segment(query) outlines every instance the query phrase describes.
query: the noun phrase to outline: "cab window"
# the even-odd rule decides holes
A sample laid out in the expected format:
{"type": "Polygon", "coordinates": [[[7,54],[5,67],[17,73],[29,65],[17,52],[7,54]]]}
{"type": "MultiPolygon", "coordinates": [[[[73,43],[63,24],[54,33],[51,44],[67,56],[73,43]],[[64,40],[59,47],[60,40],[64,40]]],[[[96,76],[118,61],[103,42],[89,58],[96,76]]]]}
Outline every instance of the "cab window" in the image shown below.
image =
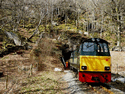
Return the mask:
{"type": "Polygon", "coordinates": [[[108,47],[106,43],[103,43],[104,51],[104,52],[108,52],[108,47]]]}
{"type": "Polygon", "coordinates": [[[83,47],[83,51],[86,52],[93,52],[94,50],[94,43],[92,42],[84,42],[83,47]]]}
{"type": "Polygon", "coordinates": [[[103,47],[102,43],[99,43],[97,47],[97,52],[103,52],[103,47]]]}
{"type": "Polygon", "coordinates": [[[106,43],[98,43],[97,48],[97,52],[108,52],[108,47],[106,43]]]}

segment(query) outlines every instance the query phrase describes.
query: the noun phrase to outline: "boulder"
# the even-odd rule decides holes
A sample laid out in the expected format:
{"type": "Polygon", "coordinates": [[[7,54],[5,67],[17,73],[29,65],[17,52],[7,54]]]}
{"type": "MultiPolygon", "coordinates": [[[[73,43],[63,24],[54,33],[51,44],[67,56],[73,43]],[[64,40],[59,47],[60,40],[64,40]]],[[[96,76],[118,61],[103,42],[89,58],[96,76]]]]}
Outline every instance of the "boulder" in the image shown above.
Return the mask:
{"type": "Polygon", "coordinates": [[[53,27],[54,26],[58,26],[58,23],[53,21],[52,22],[53,27]]]}
{"type": "Polygon", "coordinates": [[[118,46],[116,46],[112,48],[112,51],[122,51],[122,47],[118,46]]]}
{"type": "Polygon", "coordinates": [[[15,45],[21,46],[21,41],[17,35],[11,32],[9,32],[5,31],[5,33],[9,39],[12,39],[14,41],[15,45]]]}
{"type": "Polygon", "coordinates": [[[125,47],[122,47],[122,51],[125,51],[125,47]]]}

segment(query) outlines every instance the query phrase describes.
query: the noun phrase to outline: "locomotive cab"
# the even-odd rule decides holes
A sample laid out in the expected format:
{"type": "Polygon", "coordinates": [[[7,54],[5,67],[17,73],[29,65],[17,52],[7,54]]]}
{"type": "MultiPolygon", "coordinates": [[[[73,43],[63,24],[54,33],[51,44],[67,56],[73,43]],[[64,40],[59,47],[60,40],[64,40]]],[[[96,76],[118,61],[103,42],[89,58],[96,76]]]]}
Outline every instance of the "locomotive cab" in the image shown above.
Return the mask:
{"type": "Polygon", "coordinates": [[[85,55],[94,56],[110,56],[110,54],[108,46],[108,42],[104,40],[100,39],[96,38],[98,39],[95,38],[91,39],[84,41],[83,45],[82,43],[80,48],[81,50],[81,55],[85,55]]]}

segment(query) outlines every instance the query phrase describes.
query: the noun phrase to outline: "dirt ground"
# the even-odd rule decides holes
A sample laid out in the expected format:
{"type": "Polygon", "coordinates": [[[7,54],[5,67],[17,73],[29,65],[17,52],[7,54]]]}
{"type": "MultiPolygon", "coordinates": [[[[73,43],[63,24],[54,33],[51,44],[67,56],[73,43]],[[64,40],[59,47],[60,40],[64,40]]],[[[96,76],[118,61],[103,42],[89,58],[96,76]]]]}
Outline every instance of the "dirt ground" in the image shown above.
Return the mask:
{"type": "MultiPolygon", "coordinates": [[[[24,55],[20,55],[16,53],[12,53],[3,57],[4,58],[0,58],[0,71],[3,71],[5,76],[0,78],[0,83],[1,89],[0,87],[0,92],[12,92],[12,91],[16,93],[29,93],[33,92],[37,93],[41,92],[46,93],[51,93],[51,92],[59,94],[59,93],[63,93],[63,94],[67,92],[67,90],[68,86],[66,82],[61,82],[58,80],[66,74],[63,72],[54,72],[54,69],[55,67],[62,68],[64,67],[59,63],[59,61],[51,57],[47,57],[48,61],[45,63],[50,62],[48,67],[47,65],[46,68],[48,70],[42,71],[37,71],[34,67],[32,70],[33,72],[31,76],[29,71],[31,63],[30,58],[30,51],[26,51],[22,54],[24,55]],[[19,67],[24,68],[26,67],[25,71],[20,71],[19,67]],[[48,82],[52,82],[51,87],[46,83],[48,82]],[[37,80],[38,81],[34,80],[34,76],[37,80]],[[42,88],[38,88],[39,84],[41,87],[42,88]],[[7,77],[8,74],[8,80],[6,79],[7,77]],[[8,82],[7,84],[6,86],[6,82],[8,82]],[[32,88],[36,88],[32,90],[32,88]],[[36,81],[36,83],[35,83],[34,81],[36,81]],[[15,84],[14,85],[14,86],[11,85],[15,84]],[[31,84],[32,82],[32,86],[31,84]],[[33,83],[34,82],[34,85],[33,83]],[[5,89],[6,88],[8,89],[5,89]]],[[[112,70],[111,68],[112,73],[118,73],[121,75],[125,76],[125,52],[115,52],[111,51],[111,56],[112,70]]],[[[44,62],[43,64],[45,64],[44,62]]]]}
{"type": "Polygon", "coordinates": [[[119,52],[111,51],[111,63],[112,67],[111,72],[113,73],[117,73],[123,76],[125,76],[125,52],[119,52]]]}
{"type": "Polygon", "coordinates": [[[55,73],[54,68],[59,68],[63,70],[63,66],[62,65],[59,61],[58,58],[55,58],[51,56],[48,56],[44,59],[46,59],[46,62],[42,62],[41,68],[45,68],[40,70],[42,71],[38,71],[35,65],[34,67],[33,65],[32,70],[32,75],[31,72],[31,64],[35,63],[34,61],[30,60],[30,50],[26,51],[23,51],[23,54],[21,55],[16,53],[12,53],[3,57],[4,58],[0,58],[0,71],[2,71],[4,75],[2,76],[4,77],[0,77],[0,94],[8,92],[7,93],[21,94],[23,93],[27,94],[32,93],[38,93],[36,94],[43,92],[41,93],[47,94],[53,92],[54,94],[56,93],[58,94],[63,93],[63,94],[67,92],[67,90],[66,88],[68,87],[66,82],[60,80],[63,76],[66,73],[62,72],[56,72],[55,73]]]}

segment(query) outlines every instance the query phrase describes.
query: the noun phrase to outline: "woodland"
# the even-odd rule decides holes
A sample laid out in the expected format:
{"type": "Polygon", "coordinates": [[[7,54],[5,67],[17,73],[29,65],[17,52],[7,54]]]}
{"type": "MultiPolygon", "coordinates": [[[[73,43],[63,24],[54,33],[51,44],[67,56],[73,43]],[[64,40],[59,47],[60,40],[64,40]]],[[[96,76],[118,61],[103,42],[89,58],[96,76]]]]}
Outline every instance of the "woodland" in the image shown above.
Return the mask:
{"type": "Polygon", "coordinates": [[[98,37],[103,38],[110,42],[111,44],[111,48],[115,46],[117,46],[121,48],[124,47],[124,37],[125,23],[124,25],[125,19],[125,4],[124,0],[0,0],[0,40],[2,43],[0,47],[4,49],[9,45],[14,45],[23,46],[32,41],[35,42],[40,40],[38,39],[44,36],[42,35],[47,35],[51,38],[57,37],[61,39],[67,39],[65,32],[71,31],[80,33],[81,34],[86,34],[88,38],[93,37],[98,37]],[[57,33],[61,31],[61,32],[64,32],[60,34],[57,33]],[[27,33],[31,35],[28,36],[27,33]],[[26,34],[24,32],[25,30],[26,34]]]}
{"type": "Polygon", "coordinates": [[[10,92],[14,94],[35,92],[36,93],[42,92],[45,94],[49,93],[49,94],[53,92],[53,94],[57,93],[62,94],[61,88],[66,86],[65,82],[61,83],[57,80],[65,73],[56,73],[52,71],[56,67],[60,67],[63,69],[61,62],[59,59],[62,54],[62,50],[66,48],[70,48],[80,44],[84,39],[89,38],[100,38],[104,39],[109,42],[109,46],[110,50],[125,51],[125,4],[124,0],[0,0],[0,82],[1,87],[0,89],[0,93],[4,93],[6,94],[10,92]]]}

